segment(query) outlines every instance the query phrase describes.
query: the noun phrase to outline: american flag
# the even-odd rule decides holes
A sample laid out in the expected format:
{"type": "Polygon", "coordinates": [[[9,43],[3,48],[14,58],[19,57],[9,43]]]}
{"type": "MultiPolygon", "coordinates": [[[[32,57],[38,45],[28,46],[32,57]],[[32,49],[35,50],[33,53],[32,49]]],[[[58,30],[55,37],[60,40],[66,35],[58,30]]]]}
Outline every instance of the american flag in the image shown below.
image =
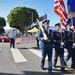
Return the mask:
{"type": "Polygon", "coordinates": [[[55,0],[54,5],[54,12],[60,17],[60,21],[61,25],[66,26],[67,13],[66,12],[65,5],[63,0],[55,0]]]}

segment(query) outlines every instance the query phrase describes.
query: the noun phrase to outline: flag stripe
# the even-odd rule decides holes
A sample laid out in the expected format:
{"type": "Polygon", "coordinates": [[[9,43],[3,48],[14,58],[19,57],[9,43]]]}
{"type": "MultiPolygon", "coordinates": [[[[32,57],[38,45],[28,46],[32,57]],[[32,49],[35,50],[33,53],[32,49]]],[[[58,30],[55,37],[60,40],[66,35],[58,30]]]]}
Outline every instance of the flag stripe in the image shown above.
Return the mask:
{"type": "Polygon", "coordinates": [[[54,11],[59,17],[60,15],[60,21],[63,26],[67,25],[66,24],[66,21],[67,15],[65,7],[63,0],[55,0],[54,5],[54,11]]]}

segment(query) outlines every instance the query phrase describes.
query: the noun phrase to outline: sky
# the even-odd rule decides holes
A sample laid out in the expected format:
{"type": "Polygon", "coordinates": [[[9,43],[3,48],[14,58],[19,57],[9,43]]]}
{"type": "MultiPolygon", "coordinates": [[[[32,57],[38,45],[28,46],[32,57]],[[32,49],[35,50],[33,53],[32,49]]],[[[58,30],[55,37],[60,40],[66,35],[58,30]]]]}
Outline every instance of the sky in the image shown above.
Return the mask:
{"type": "MultiPolygon", "coordinates": [[[[60,17],[56,15],[53,11],[54,4],[54,0],[0,0],[0,17],[4,17],[7,22],[7,16],[10,12],[11,10],[18,6],[22,6],[29,7],[35,9],[38,13],[39,17],[45,14],[47,14],[47,17],[50,21],[50,26],[54,26],[56,23],[60,22],[59,18],[60,17]]],[[[64,0],[65,5],[66,9],[67,12],[67,0],[64,0]]],[[[8,29],[10,28],[8,22],[5,28],[8,29]]]]}

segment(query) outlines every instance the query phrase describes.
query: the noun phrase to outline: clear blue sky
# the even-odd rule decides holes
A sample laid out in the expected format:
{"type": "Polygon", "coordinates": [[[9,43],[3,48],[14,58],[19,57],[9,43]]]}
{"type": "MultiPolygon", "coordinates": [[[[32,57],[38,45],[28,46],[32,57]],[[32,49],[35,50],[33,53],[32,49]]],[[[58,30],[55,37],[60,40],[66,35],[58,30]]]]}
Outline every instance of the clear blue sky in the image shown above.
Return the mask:
{"type": "MultiPolygon", "coordinates": [[[[48,18],[48,20],[49,18],[51,22],[50,25],[53,26],[57,23],[59,22],[59,18],[53,11],[54,4],[54,0],[1,0],[0,3],[0,16],[5,18],[6,20],[8,13],[9,15],[10,10],[11,10],[16,7],[19,6],[32,7],[30,8],[36,9],[37,13],[38,11],[39,16],[41,16],[45,14],[47,14],[48,18]]],[[[67,7],[67,0],[64,0],[65,6],[67,7]]],[[[67,8],[65,9],[67,10],[67,8]]],[[[8,26],[7,25],[7,27],[8,27],[8,26]]]]}

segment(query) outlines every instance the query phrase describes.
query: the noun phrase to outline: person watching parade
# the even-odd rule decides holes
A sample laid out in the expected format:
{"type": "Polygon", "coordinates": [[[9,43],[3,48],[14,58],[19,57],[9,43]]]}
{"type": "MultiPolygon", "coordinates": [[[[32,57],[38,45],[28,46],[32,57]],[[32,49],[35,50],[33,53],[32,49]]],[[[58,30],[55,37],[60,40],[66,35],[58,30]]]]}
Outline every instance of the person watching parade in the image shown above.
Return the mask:
{"type": "Polygon", "coordinates": [[[10,33],[9,32],[10,42],[10,49],[13,45],[13,48],[15,48],[15,40],[17,32],[16,34],[15,29],[12,29],[10,33]]]}

